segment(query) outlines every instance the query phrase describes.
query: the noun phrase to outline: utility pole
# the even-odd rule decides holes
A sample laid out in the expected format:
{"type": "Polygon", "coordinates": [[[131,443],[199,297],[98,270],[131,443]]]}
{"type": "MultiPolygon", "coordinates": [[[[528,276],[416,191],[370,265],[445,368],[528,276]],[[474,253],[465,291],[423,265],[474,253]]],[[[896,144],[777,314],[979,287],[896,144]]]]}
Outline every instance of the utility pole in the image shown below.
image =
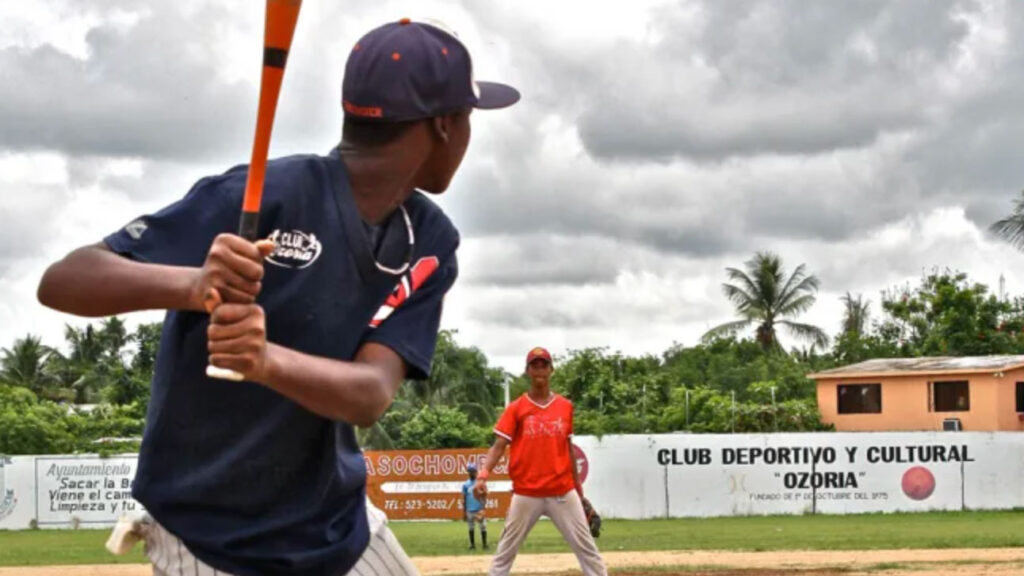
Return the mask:
{"type": "Polygon", "coordinates": [[[685,415],[686,427],[688,430],[690,423],[690,390],[685,388],[685,415]]]}
{"type": "Polygon", "coordinates": [[[736,408],[736,392],[732,391],[731,395],[732,397],[732,432],[735,432],[736,408]]]}
{"type": "Polygon", "coordinates": [[[773,425],[774,431],[778,432],[777,425],[777,418],[776,395],[776,387],[772,385],[771,390],[771,394],[773,410],[773,425]]]}

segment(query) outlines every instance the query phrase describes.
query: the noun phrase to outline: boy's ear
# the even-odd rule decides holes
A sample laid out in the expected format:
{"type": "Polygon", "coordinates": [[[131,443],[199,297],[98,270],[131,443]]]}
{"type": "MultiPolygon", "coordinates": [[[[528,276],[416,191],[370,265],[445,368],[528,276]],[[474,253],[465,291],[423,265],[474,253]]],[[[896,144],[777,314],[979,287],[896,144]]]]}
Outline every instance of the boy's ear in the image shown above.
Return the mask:
{"type": "Polygon", "coordinates": [[[450,139],[451,127],[451,117],[446,115],[447,116],[439,116],[432,118],[431,124],[434,135],[440,139],[443,143],[448,143],[450,139]]]}

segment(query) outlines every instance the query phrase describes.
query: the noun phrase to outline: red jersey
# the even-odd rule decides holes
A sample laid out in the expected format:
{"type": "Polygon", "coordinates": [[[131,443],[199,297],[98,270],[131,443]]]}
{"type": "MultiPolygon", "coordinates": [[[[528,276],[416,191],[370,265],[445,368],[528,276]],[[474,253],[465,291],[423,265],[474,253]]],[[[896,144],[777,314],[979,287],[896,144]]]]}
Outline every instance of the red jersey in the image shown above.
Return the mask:
{"type": "Polygon", "coordinates": [[[513,493],[534,497],[547,497],[563,495],[575,488],[572,470],[574,464],[569,447],[573,424],[573,407],[571,402],[558,394],[553,394],[548,402],[542,405],[535,402],[526,393],[507,406],[493,431],[510,442],[509,472],[513,485],[513,493]]]}

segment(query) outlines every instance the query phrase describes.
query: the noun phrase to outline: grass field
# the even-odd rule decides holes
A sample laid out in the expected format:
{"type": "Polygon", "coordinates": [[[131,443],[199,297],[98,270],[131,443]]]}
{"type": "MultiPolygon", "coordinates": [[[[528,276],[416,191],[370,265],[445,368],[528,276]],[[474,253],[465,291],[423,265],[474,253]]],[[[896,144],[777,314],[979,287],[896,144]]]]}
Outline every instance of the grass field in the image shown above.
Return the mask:
{"type": "MultiPolygon", "coordinates": [[[[630,521],[607,520],[598,543],[602,551],[687,550],[829,550],[1024,547],[1024,511],[1006,511],[834,516],[788,516],[630,521]]],[[[114,557],[103,549],[108,530],[38,530],[30,531],[0,532],[0,566],[115,563],[144,563],[140,546],[127,557],[114,557]]],[[[410,556],[429,556],[482,553],[466,550],[467,540],[464,524],[457,522],[395,522],[390,525],[410,556]]],[[[569,552],[550,522],[541,522],[530,535],[524,547],[523,553],[569,552]]],[[[501,522],[488,524],[491,544],[501,532],[501,522]]]]}

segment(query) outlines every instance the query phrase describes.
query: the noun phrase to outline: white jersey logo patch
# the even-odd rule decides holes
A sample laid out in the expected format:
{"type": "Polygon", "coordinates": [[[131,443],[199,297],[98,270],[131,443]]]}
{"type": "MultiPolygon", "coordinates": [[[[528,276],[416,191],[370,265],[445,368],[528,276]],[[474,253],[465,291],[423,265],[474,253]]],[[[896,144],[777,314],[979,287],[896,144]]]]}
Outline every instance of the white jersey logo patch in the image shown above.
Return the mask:
{"type": "Polygon", "coordinates": [[[296,230],[286,231],[275,229],[267,238],[275,243],[275,249],[266,259],[269,263],[285,268],[302,269],[308,267],[316,261],[322,252],[322,244],[313,233],[309,233],[296,230]]]}
{"type": "Polygon", "coordinates": [[[125,226],[125,230],[134,240],[139,240],[148,227],[142,219],[138,219],[125,226]]]}

